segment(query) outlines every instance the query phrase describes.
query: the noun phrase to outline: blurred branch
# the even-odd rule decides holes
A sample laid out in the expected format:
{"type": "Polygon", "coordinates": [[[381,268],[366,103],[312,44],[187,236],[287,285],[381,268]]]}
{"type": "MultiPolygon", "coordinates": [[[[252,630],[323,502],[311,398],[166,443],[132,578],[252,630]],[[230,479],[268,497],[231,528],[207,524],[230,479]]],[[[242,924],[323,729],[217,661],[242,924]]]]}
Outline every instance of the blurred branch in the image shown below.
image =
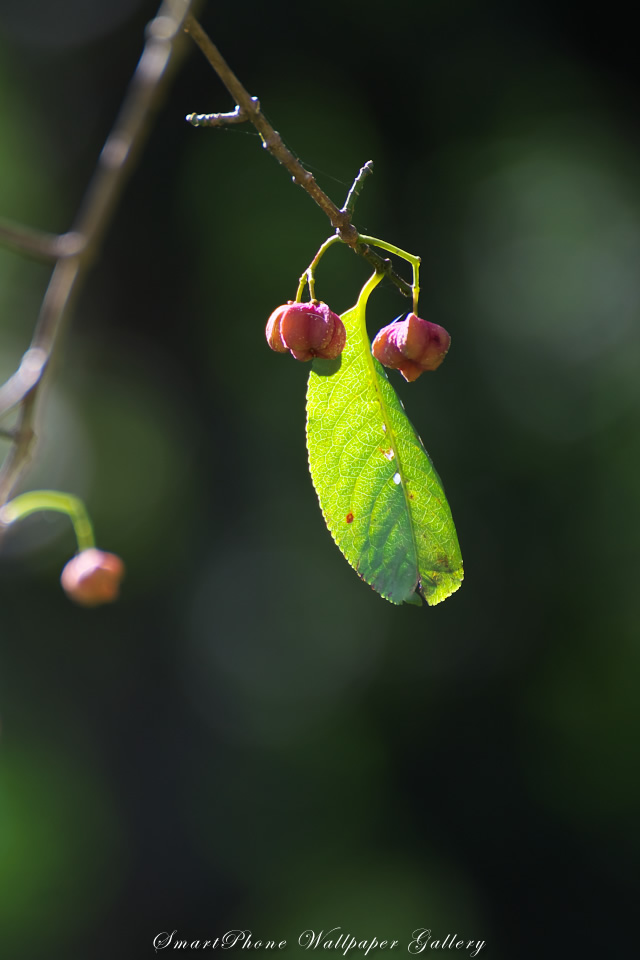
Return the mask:
{"type": "Polygon", "coordinates": [[[0,217],[0,243],[28,256],[47,261],[55,261],[61,258],[75,255],[80,252],[84,239],[71,232],[59,235],[53,234],[12,223],[0,217]]]}
{"type": "Polygon", "coordinates": [[[6,502],[28,463],[35,435],[34,423],[41,386],[64,325],[72,298],[77,293],[79,282],[95,257],[118,199],[132,170],[134,161],[146,135],[153,110],[157,104],[163,81],[181,35],[184,22],[194,4],[194,0],[164,0],[155,18],[148,24],[144,48],[112,130],[105,143],[71,231],[58,237],[5,223],[0,225],[0,238],[29,255],[55,260],[55,265],[41,307],[30,347],[25,354],[18,369],[0,388],[0,419],[15,407],[19,408],[15,426],[9,433],[12,443],[0,470],[0,506],[6,502]]]}
{"type": "MultiPolygon", "coordinates": [[[[313,176],[286,147],[279,133],[271,126],[262,113],[258,99],[251,96],[233,72],[209,37],[195,18],[190,14],[185,20],[184,29],[191,36],[237,104],[238,119],[233,122],[240,122],[240,118],[247,119],[261,135],[264,147],[285,167],[292,177],[311,197],[324,212],[343,241],[373,266],[379,272],[385,273],[404,295],[412,296],[412,287],[393,270],[390,260],[382,259],[368,244],[359,243],[359,233],[351,221],[352,207],[359,189],[352,196],[353,188],[344,207],[341,211],[318,185],[313,176]]],[[[203,115],[191,114],[186,119],[194,125],[219,125],[219,123],[206,123],[206,118],[229,116],[222,114],[203,115]]],[[[362,169],[356,181],[357,183],[363,173],[362,169]]]]}

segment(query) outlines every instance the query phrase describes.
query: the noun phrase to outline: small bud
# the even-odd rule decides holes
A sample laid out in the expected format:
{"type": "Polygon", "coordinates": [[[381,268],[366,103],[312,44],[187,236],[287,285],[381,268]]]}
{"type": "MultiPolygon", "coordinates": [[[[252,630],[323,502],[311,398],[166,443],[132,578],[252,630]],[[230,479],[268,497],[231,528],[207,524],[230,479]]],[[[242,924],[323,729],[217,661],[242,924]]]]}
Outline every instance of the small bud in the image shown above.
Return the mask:
{"type": "Polygon", "coordinates": [[[334,359],[342,353],[346,340],[346,333],[342,319],[323,302],[312,301],[305,303],[290,303],[276,309],[269,318],[266,333],[270,347],[278,352],[289,350],[297,360],[307,361],[316,357],[326,359],[334,359]]]}
{"type": "Polygon", "coordinates": [[[376,336],[372,345],[372,352],[375,358],[386,367],[398,370],[408,382],[416,380],[422,372],[435,370],[445,358],[450,345],[450,337],[447,331],[439,325],[422,319],[410,312],[404,320],[395,322],[381,329],[376,336]]]}
{"type": "Polygon", "coordinates": [[[66,564],[61,575],[61,585],[71,600],[82,606],[92,607],[115,601],[119,594],[120,583],[124,575],[125,570],[123,562],[117,555],[99,550],[91,547],[79,553],[66,564]]]}

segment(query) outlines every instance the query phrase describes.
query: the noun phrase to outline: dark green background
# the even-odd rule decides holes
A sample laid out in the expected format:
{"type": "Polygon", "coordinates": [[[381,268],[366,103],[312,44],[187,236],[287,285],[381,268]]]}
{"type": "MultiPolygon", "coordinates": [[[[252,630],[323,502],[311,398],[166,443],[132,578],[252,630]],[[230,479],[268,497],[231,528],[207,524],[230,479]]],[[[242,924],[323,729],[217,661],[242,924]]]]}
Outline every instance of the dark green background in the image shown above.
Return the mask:
{"type": "MultiPolygon", "coordinates": [[[[639,936],[632,900],[638,868],[638,629],[640,195],[639,78],[631,24],[613,3],[592,13],[567,2],[329,2],[322,5],[208,3],[202,21],[270,119],[339,205],[362,162],[375,161],[356,213],[358,227],[423,256],[421,315],[447,326],[453,345],[444,367],[411,385],[393,380],[446,485],[464,555],[466,579],[459,592],[436,609],[394,608],[372,593],[347,566],[324,527],[306,467],[304,436],[305,367],[268,351],[263,332],[270,310],[295,294],[298,277],[330,230],[322,214],[244,127],[210,132],[185,125],[186,112],[231,109],[229,97],[197,51],[181,66],[107,236],[103,255],[85,284],[48,393],[38,457],[26,485],[67,488],[87,499],[101,547],[122,554],[129,572],[119,605],[90,612],[74,608],[59,590],[58,576],[75,545],[60,517],[30,518],[4,541],[0,570],[0,952],[11,959],[153,957],[152,938],[163,929],[209,939],[237,926],[290,944],[284,955],[297,956],[299,933],[339,926],[359,937],[400,939],[402,954],[416,927],[487,941],[481,956],[505,959],[632,956],[639,936]]],[[[0,2],[0,213],[52,231],[68,228],[136,62],[153,3],[0,2]]],[[[8,375],[27,347],[49,270],[0,249],[0,368],[8,375]]],[[[338,312],[353,304],[368,268],[346,249],[332,249],[321,266],[317,291],[338,312]]],[[[372,299],[372,332],[407,308],[387,283],[372,299]]]]}

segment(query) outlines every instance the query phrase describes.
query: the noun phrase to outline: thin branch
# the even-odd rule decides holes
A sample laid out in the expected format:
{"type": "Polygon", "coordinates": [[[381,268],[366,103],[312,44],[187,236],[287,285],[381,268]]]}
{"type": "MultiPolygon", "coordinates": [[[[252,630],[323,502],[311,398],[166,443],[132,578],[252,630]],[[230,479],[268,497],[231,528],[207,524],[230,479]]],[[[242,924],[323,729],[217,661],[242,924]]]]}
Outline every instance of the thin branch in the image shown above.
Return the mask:
{"type": "Polygon", "coordinates": [[[58,235],[12,223],[0,217],[0,243],[28,256],[47,261],[55,261],[61,258],[77,255],[80,251],[84,240],[72,232],[58,235]]]}
{"type": "MultiPolygon", "coordinates": [[[[184,118],[194,127],[211,127],[236,124],[246,122],[250,119],[240,106],[236,106],[234,111],[226,113],[200,114],[191,113],[184,118]]],[[[256,98],[252,98],[256,103],[259,109],[259,102],[256,98]]]]}
{"type": "MultiPolygon", "coordinates": [[[[19,409],[10,449],[0,471],[0,505],[6,502],[28,462],[34,438],[34,423],[40,387],[63,328],[72,298],[77,292],[79,282],[94,258],[137,154],[142,145],[170,63],[173,59],[185,20],[194,4],[194,0],[164,0],[154,20],[148,25],[144,48],[112,130],[106,141],[72,229],[68,234],[52,238],[50,254],[44,242],[41,253],[55,256],[56,263],[42,303],[32,342],[18,369],[0,389],[0,418],[17,405],[19,409]],[[72,253],[64,248],[70,236],[76,245],[72,253]]],[[[34,253],[39,235],[26,230],[13,230],[11,238],[25,252],[34,253]]]]}
{"type": "Polygon", "coordinates": [[[352,216],[355,203],[361,191],[365,180],[369,175],[373,173],[373,161],[367,161],[360,170],[351,187],[342,210],[352,216]]]}
{"type": "Polygon", "coordinates": [[[4,415],[21,402],[26,395],[38,384],[48,361],[48,355],[44,350],[38,347],[31,347],[24,355],[16,372],[0,387],[0,408],[4,415]]]}
{"type": "Polygon", "coordinates": [[[250,95],[228,65],[216,47],[194,16],[190,15],[185,20],[184,29],[194,40],[242,112],[261,135],[264,147],[288,170],[293,180],[303,188],[323,211],[343,241],[367,261],[378,271],[386,274],[404,295],[411,296],[411,286],[394,271],[390,261],[382,258],[368,245],[360,243],[358,231],[351,221],[351,213],[346,207],[340,210],[318,185],[313,176],[286,147],[280,135],[265,118],[261,111],[259,101],[250,95]]]}

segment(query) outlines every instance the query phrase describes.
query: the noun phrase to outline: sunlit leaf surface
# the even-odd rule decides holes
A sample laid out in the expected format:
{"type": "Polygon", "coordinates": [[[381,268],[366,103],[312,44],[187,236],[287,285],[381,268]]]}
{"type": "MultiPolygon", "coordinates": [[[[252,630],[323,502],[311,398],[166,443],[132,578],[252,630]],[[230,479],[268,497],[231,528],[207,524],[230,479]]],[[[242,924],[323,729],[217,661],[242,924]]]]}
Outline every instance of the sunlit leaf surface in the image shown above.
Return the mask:
{"type": "Polygon", "coordinates": [[[380,364],[372,357],[366,329],[365,312],[368,297],[380,278],[375,276],[364,287],[356,306],[342,316],[347,332],[347,345],[339,360],[315,360],[309,380],[307,398],[307,441],[311,474],[327,526],[346,559],[366,582],[391,603],[420,603],[420,594],[433,606],[457,590],[463,578],[462,560],[455,527],[439,476],[380,364]]]}

